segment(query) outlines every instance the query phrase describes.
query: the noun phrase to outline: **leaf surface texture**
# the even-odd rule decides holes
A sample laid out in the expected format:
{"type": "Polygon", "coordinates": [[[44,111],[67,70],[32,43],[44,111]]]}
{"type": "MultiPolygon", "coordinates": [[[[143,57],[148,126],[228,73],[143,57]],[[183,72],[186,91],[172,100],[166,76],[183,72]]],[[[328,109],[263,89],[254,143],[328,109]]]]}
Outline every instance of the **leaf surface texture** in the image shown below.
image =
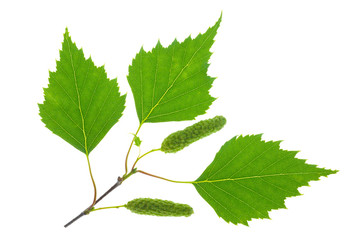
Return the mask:
{"type": "Polygon", "coordinates": [[[309,181],[313,180],[317,180],[322,176],[326,176],[337,172],[335,171],[319,168],[314,165],[306,164],[304,160],[295,158],[297,151],[288,151],[280,149],[279,142],[268,141],[268,142],[262,141],[261,135],[249,135],[243,136],[235,137],[225,143],[215,157],[213,161],[193,184],[198,192],[212,207],[220,217],[227,221],[235,224],[240,223],[248,226],[248,221],[254,218],[269,218],[268,212],[273,209],[285,208],[285,198],[300,195],[297,188],[303,186],[307,186],[309,181]]]}
{"type": "Polygon", "coordinates": [[[85,59],[84,54],[82,49],[78,49],[75,43],[71,40],[67,28],[60,52],[60,60],[56,62],[56,72],[50,72],[48,88],[44,88],[44,94],[45,100],[43,104],[39,104],[40,115],[47,128],[85,154],[89,154],[97,145],[111,128],[120,118],[125,107],[125,95],[120,95],[116,79],[109,80],[103,66],[101,67],[96,67],[91,58],[85,59]]]}
{"type": "Polygon", "coordinates": [[[128,81],[132,90],[136,106],[137,113],[140,123],[149,122],[160,122],[175,121],[192,120],[199,115],[204,114],[215,99],[209,95],[209,91],[215,79],[207,75],[208,63],[211,54],[210,50],[221,21],[221,16],[214,26],[208,29],[204,34],[199,34],[194,40],[190,36],[181,43],[176,40],[169,46],[165,49],[159,41],[154,49],[148,53],[142,48],[133,60],[129,70],[128,81]]]}

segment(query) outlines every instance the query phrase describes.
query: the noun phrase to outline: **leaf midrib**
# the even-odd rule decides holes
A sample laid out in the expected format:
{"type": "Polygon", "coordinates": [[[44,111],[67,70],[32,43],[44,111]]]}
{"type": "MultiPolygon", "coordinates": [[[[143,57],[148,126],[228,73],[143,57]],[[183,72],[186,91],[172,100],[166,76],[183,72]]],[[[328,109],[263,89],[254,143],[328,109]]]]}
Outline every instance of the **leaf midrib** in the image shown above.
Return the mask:
{"type": "MultiPolygon", "coordinates": [[[[192,56],[188,61],[186,65],[183,67],[174,80],[154,106],[153,106],[147,115],[142,121],[140,124],[141,125],[146,121],[154,110],[159,104],[174,85],[175,83],[184,71],[189,65],[193,59],[194,57],[198,52],[204,45],[212,34],[219,28],[215,26],[211,33],[210,33],[202,43],[200,47],[196,50],[192,56]]],[[[142,109],[142,117],[143,115],[143,107],[142,109]]],[[[173,53],[172,57],[173,59],[174,51],[173,53]]],[[[186,54],[186,52],[183,57],[183,59],[186,54]]],[[[141,75],[141,80],[142,78],[142,73],[141,75]]],[[[142,103],[143,105],[143,100],[142,103]]],[[[157,60],[158,62],[158,59],[157,60]]]]}
{"type": "Polygon", "coordinates": [[[209,180],[209,179],[197,181],[189,182],[193,184],[207,183],[211,183],[229,181],[235,181],[248,179],[252,179],[269,177],[284,176],[301,175],[318,174],[322,174],[322,172],[297,172],[293,173],[281,173],[262,175],[257,175],[244,177],[234,178],[229,178],[219,179],[209,180]]]}
{"type": "Polygon", "coordinates": [[[70,50],[70,48],[69,39],[67,35],[65,38],[67,42],[69,55],[70,57],[70,63],[73,71],[74,81],[75,86],[78,100],[78,106],[81,118],[82,124],[82,129],[84,140],[84,145],[85,153],[88,157],[89,154],[88,152],[87,141],[87,137],[85,131],[85,122],[82,111],[81,107],[81,103],[79,91],[78,87],[77,82],[76,74],[74,66],[72,54],[70,50]]]}

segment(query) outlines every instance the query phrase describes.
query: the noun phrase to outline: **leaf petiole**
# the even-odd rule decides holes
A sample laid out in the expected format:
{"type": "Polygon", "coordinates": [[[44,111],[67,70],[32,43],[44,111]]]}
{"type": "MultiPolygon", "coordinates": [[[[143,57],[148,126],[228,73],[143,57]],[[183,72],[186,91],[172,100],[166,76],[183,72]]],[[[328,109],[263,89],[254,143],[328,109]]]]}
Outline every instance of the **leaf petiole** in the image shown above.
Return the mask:
{"type": "Polygon", "coordinates": [[[149,154],[156,151],[160,151],[162,149],[158,148],[160,149],[153,149],[140,156],[139,155],[133,165],[131,170],[134,170],[137,163],[140,159],[149,154]]]}
{"type": "Polygon", "coordinates": [[[136,138],[138,133],[139,133],[141,127],[143,123],[141,123],[138,128],[136,132],[137,133],[135,133],[130,145],[125,158],[125,174],[129,173],[128,172],[128,159],[131,149],[136,138]]]}
{"type": "Polygon", "coordinates": [[[86,154],[86,155],[88,166],[89,171],[93,186],[94,190],[94,196],[93,201],[91,206],[94,206],[96,202],[97,198],[97,190],[95,182],[93,176],[90,164],[89,155],[90,154],[86,154]]]}
{"type": "Polygon", "coordinates": [[[152,174],[146,172],[141,170],[136,170],[136,172],[142,173],[142,174],[150,176],[156,178],[170,182],[177,183],[186,183],[191,184],[195,182],[193,181],[178,181],[169,179],[162,177],[152,174]]]}

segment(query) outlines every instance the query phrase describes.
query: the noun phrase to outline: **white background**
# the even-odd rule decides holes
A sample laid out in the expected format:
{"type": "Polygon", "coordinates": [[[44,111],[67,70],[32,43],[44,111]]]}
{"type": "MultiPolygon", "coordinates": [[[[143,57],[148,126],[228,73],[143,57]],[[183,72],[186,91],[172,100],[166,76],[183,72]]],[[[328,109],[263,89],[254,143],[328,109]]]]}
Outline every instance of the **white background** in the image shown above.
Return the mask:
{"type": "MultiPolygon", "coordinates": [[[[0,207],[0,239],[10,239],[224,239],[360,239],[360,165],[361,129],[360,125],[361,7],[359,1],[206,1],[112,1],[0,1],[0,82],[0,140],[0,184],[1,188],[0,207]],[[176,154],[155,153],[139,163],[139,169],[177,180],[195,180],[211,161],[222,144],[235,135],[262,133],[265,140],[283,140],[282,149],[301,150],[298,156],[322,167],[341,170],[338,174],[330,176],[299,190],[304,195],[286,200],[287,209],[270,212],[271,220],[252,220],[249,226],[228,224],[218,217],[191,185],[174,184],[145,176],[134,176],[98,206],[105,206],[122,204],[136,197],[158,197],[192,205],[196,213],[189,218],[163,218],[135,215],[124,209],[99,211],[85,217],[66,229],[62,226],[91,203],[93,191],[84,155],[45,128],[39,117],[37,104],[43,101],[43,88],[48,84],[48,70],[54,71],[66,25],[77,45],[83,48],[87,58],[91,55],[96,65],[105,65],[109,78],[117,78],[122,93],[128,93],[124,115],[90,155],[94,175],[100,194],[109,188],[124,171],[124,157],[132,136],[138,125],[133,99],[126,77],[129,64],[142,45],[149,51],[160,38],[163,45],[168,45],[175,37],[181,41],[190,34],[195,36],[215,23],[223,9],[223,20],[213,47],[209,75],[218,77],[210,93],[218,98],[206,115],[197,117],[197,121],[222,114],[229,120],[224,130],[199,142],[176,154]]],[[[145,124],[140,133],[144,151],[159,147],[162,140],[169,133],[187,126],[192,122],[145,124]]],[[[137,156],[134,150],[131,159],[137,156]]]]}

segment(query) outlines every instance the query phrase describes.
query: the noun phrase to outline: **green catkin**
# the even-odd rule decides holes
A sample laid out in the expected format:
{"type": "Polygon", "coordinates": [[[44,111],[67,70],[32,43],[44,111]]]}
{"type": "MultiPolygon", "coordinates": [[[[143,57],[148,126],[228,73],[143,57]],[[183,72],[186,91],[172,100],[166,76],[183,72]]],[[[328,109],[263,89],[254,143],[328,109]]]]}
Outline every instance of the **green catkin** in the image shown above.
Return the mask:
{"type": "Polygon", "coordinates": [[[183,216],[187,217],[193,214],[193,208],[186,204],[175,203],[171,201],[158,199],[144,198],[139,198],[128,202],[125,206],[127,209],[134,213],[145,215],[162,216],[170,216],[179,217],[183,216]]]}
{"type": "Polygon", "coordinates": [[[220,130],[221,130],[226,123],[226,119],[222,116],[217,116],[211,119],[203,120],[188,127],[183,130],[178,131],[171,134],[163,140],[161,147],[161,151],[168,153],[174,153],[181,150],[196,141],[220,130]]]}

